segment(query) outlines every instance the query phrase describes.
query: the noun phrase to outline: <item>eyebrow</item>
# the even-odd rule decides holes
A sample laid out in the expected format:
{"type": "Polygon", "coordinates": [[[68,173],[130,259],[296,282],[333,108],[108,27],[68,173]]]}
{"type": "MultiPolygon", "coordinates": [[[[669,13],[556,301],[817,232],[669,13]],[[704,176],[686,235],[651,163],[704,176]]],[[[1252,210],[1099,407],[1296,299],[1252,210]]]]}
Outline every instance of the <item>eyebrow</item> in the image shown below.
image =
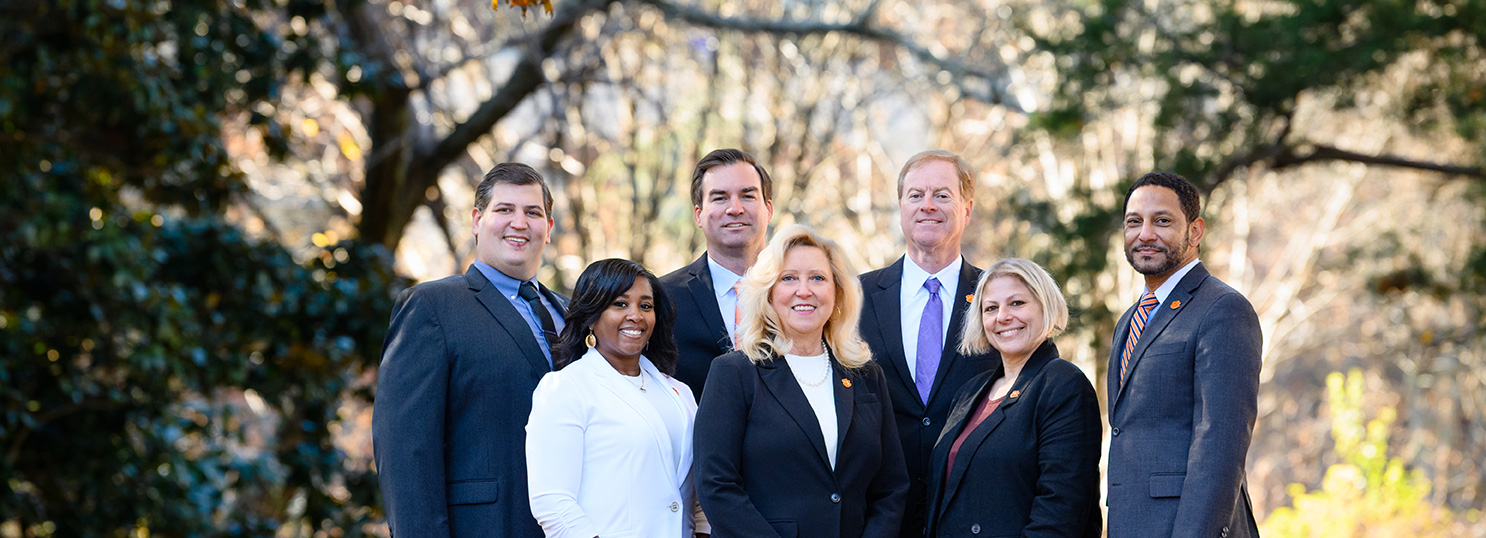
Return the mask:
{"type": "MultiPolygon", "coordinates": [[[[762,189],[758,188],[760,187],[751,186],[743,188],[738,192],[742,193],[747,193],[756,192],[762,189]]],[[[730,192],[722,189],[713,189],[708,192],[709,196],[721,194],[727,194],[730,192]]]]}

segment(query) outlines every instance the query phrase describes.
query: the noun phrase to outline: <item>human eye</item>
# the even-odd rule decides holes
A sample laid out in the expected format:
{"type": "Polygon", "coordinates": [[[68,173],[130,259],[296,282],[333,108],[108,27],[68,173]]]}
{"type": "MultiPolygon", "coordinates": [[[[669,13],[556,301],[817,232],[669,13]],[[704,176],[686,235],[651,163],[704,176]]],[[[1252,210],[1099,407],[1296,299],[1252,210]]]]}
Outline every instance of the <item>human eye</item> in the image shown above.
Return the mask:
{"type": "Polygon", "coordinates": [[[654,304],[650,302],[642,302],[639,306],[641,311],[652,311],[654,308],[654,304]]]}
{"type": "Polygon", "coordinates": [[[628,305],[627,301],[620,299],[613,302],[611,306],[618,309],[622,309],[627,307],[628,305]]]}
{"type": "Polygon", "coordinates": [[[1156,223],[1163,226],[1168,225],[1172,223],[1172,219],[1168,217],[1159,217],[1156,219],[1156,223]]]}
{"type": "Polygon", "coordinates": [[[1124,222],[1126,227],[1132,227],[1140,225],[1140,219],[1135,217],[1127,217],[1124,222]]]}
{"type": "Polygon", "coordinates": [[[512,210],[510,207],[503,206],[495,208],[494,212],[500,214],[508,214],[512,212],[512,210]]]}
{"type": "Polygon", "coordinates": [[[781,276],[780,280],[784,282],[791,282],[797,279],[794,275],[784,275],[782,276],[781,276]]]}
{"type": "Polygon", "coordinates": [[[997,305],[992,304],[990,305],[986,305],[984,308],[984,312],[989,313],[994,312],[998,309],[997,305]]]}

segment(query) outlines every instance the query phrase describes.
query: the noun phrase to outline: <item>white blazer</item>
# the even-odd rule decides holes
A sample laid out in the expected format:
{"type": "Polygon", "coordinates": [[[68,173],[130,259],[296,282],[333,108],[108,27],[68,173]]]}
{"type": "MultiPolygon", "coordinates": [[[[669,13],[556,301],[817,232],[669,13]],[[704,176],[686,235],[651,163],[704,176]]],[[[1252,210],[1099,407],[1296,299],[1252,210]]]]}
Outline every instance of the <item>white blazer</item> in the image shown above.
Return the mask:
{"type": "Polygon", "coordinates": [[[711,532],[696,498],[691,472],[693,424],[697,407],[691,391],[685,384],[659,372],[647,358],[641,357],[639,364],[649,379],[665,379],[663,390],[684,414],[682,453],[677,459],[669,431],[652,403],[592,348],[582,357],[561,370],[544,375],[535,392],[527,429],[526,445],[529,497],[532,513],[549,538],[691,538],[693,532],[711,532]]]}

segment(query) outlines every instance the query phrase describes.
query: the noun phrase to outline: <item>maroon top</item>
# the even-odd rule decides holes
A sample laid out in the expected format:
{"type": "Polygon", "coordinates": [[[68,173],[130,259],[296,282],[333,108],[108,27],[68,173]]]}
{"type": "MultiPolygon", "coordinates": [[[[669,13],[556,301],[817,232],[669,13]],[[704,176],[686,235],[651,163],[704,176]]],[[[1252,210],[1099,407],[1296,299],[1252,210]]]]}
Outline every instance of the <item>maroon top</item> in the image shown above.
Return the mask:
{"type": "Polygon", "coordinates": [[[988,395],[979,403],[971,417],[952,445],[949,453],[945,473],[945,481],[948,482],[950,470],[953,466],[957,454],[962,444],[969,435],[973,431],[998,407],[1005,397],[992,400],[988,395]]]}

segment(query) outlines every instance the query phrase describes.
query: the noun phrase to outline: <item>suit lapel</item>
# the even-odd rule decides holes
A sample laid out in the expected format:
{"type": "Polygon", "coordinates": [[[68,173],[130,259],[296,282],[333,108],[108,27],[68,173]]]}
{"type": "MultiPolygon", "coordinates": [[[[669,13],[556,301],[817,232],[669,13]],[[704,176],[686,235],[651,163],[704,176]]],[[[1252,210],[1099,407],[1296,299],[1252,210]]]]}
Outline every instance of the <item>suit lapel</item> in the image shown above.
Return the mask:
{"type": "Polygon", "coordinates": [[[534,371],[541,375],[552,370],[536,339],[525,319],[499,290],[484,277],[477,268],[472,265],[465,275],[469,288],[475,293],[475,297],[497,321],[499,326],[508,333],[517,344],[518,349],[534,371]]]}
{"type": "Polygon", "coordinates": [[[872,294],[872,298],[887,360],[885,368],[893,368],[896,374],[890,377],[896,378],[900,384],[914,396],[911,400],[922,409],[923,405],[917,400],[918,391],[903,354],[901,302],[902,275],[905,257],[900,259],[881,273],[877,290],[867,290],[872,294]]]}
{"type": "Polygon", "coordinates": [[[939,363],[928,400],[930,402],[942,392],[949,392],[945,397],[952,397],[959,387],[941,388],[959,355],[958,350],[961,338],[961,327],[973,301],[973,294],[981,271],[962,260],[959,280],[955,293],[950,299],[953,303],[951,316],[939,363]],[[966,300],[966,296],[971,296],[971,300],[966,300]]]}
{"type": "MultiPolygon", "coordinates": [[[[584,356],[584,362],[589,363],[587,367],[595,382],[615,395],[635,412],[648,427],[665,462],[674,461],[674,453],[669,432],[658,412],[634,384],[621,378],[621,374],[614,370],[600,354],[591,348],[584,356]]],[[[649,377],[655,369],[647,360],[642,358],[641,365],[642,375],[649,377]]],[[[665,465],[670,483],[674,484],[678,483],[675,471],[670,465],[665,465]]],[[[664,390],[669,393],[670,386],[651,386],[646,390],[664,390]]]]}
{"type": "Polygon", "coordinates": [[[821,461],[830,469],[829,459],[824,445],[823,432],[808,400],[795,380],[786,360],[780,356],[775,356],[760,368],[760,375],[769,391],[796,423],[815,449],[821,461]]]}
{"type": "MultiPolygon", "coordinates": [[[[1125,376],[1128,385],[1128,379],[1134,375],[1139,362],[1145,352],[1181,311],[1181,307],[1173,309],[1168,306],[1188,304],[1193,293],[1209,275],[1200,262],[1188,272],[1161,304],[1154,307],[1138,342],[1132,352],[1125,376]]],[[[1123,325],[1128,325],[1128,319],[1123,325]]],[[[1123,393],[1123,388],[1118,389],[1123,393]]],[[[1119,344],[1123,347],[1123,341],[1119,344]]]]}
{"type": "Polygon", "coordinates": [[[840,451],[845,441],[853,416],[855,404],[855,389],[847,386],[843,381],[851,376],[842,370],[834,359],[835,354],[831,353],[831,365],[833,369],[833,378],[827,381],[832,384],[837,420],[837,432],[836,447],[839,461],[840,451]]]}
{"type": "Polygon", "coordinates": [[[688,267],[688,272],[691,276],[687,284],[687,288],[701,315],[713,341],[721,344],[723,349],[731,349],[731,336],[727,332],[725,321],[722,317],[713,285],[706,252],[688,267]]]}
{"type": "MultiPolygon", "coordinates": [[[[952,409],[947,417],[946,424],[951,426],[944,428],[935,443],[931,456],[931,471],[942,469],[947,463],[949,453],[954,441],[966,425],[967,420],[988,389],[1001,375],[999,370],[988,378],[974,390],[975,396],[960,402],[952,409]]],[[[930,484],[944,480],[944,487],[934,489],[929,493],[935,497],[935,502],[930,506],[936,506],[941,513],[949,497],[945,494],[950,491],[949,482],[944,473],[930,479],[930,484]]]]}
{"type": "MultiPolygon", "coordinates": [[[[1022,370],[1006,395],[997,407],[975,430],[971,431],[961,445],[945,486],[944,502],[940,506],[947,506],[963,479],[969,464],[980,447],[1005,419],[1007,413],[1021,401],[1032,395],[1026,394],[1026,388],[1040,373],[1044,366],[1059,354],[1055,345],[1049,341],[1045,341],[1034,353],[1022,370]]],[[[968,416],[986,395],[982,392],[961,420],[968,420],[968,416]]],[[[991,377],[992,381],[1003,376],[1002,367],[998,366],[998,372],[991,377]]],[[[988,382],[987,388],[994,383],[988,382]]]]}
{"type": "Polygon", "coordinates": [[[1113,339],[1113,346],[1107,364],[1107,380],[1106,393],[1109,403],[1108,407],[1111,417],[1122,392],[1122,386],[1120,382],[1120,362],[1123,351],[1124,343],[1129,331],[1129,324],[1136,306],[1131,306],[1124,312],[1116,326],[1113,339]]]}

